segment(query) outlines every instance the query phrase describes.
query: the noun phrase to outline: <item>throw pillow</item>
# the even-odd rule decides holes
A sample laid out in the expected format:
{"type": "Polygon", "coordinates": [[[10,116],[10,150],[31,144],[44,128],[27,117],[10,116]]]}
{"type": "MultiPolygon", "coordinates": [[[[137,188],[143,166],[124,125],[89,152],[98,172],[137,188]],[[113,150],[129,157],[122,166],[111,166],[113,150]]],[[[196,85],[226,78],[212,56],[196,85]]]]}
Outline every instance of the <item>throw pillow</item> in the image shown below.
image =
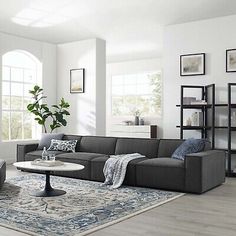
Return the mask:
{"type": "Polygon", "coordinates": [[[39,150],[44,148],[45,146],[47,150],[48,149],[51,143],[51,140],[54,139],[61,140],[63,138],[64,134],[62,133],[51,134],[50,132],[50,134],[46,133],[43,133],[41,137],[41,139],[39,143],[38,148],[39,150]]]}
{"type": "Polygon", "coordinates": [[[52,139],[51,142],[51,144],[49,148],[48,147],[48,151],[58,151],[71,152],[75,152],[76,144],[77,144],[77,140],[58,140],[52,139]]]}
{"type": "Polygon", "coordinates": [[[171,157],[175,159],[184,160],[186,155],[188,154],[200,152],[204,150],[206,142],[210,142],[209,141],[202,139],[196,139],[190,138],[183,142],[175,151],[172,155],[171,157]]]}

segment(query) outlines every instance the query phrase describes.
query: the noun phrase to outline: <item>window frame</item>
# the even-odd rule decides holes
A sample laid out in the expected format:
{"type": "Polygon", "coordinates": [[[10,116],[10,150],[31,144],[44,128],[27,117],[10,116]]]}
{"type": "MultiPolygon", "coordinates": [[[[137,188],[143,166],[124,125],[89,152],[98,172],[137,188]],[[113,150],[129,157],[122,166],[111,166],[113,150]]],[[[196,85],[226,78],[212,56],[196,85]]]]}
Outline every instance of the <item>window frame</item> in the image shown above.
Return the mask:
{"type": "Polygon", "coordinates": [[[28,112],[27,108],[24,107],[24,103],[25,99],[30,99],[30,94],[29,96],[25,96],[25,85],[30,85],[34,86],[36,84],[42,84],[42,65],[40,61],[34,56],[26,51],[18,50],[13,50],[15,51],[10,51],[3,55],[2,58],[7,54],[16,52],[21,53],[28,57],[33,61],[35,65],[35,69],[30,68],[25,66],[23,67],[6,64],[5,63],[4,65],[2,60],[1,68],[2,74],[1,87],[3,88],[3,83],[9,83],[9,107],[8,109],[4,108],[3,107],[3,97],[8,95],[3,95],[3,90],[2,88],[1,91],[1,102],[2,106],[1,111],[1,124],[3,124],[3,113],[9,113],[8,131],[9,139],[3,139],[3,128],[2,130],[3,125],[1,125],[1,142],[13,142],[22,141],[37,140],[41,132],[41,128],[37,125],[37,123],[33,121],[33,117],[32,120],[32,137],[30,138],[24,138],[25,133],[24,132],[24,117],[25,113],[29,113],[28,112]],[[21,115],[21,139],[12,139],[11,136],[11,123],[12,113],[20,113],[21,115]],[[21,101],[21,109],[11,109],[12,99],[11,99],[14,95],[12,97],[12,83],[22,85],[22,92],[21,101]],[[22,81],[12,81],[12,69],[18,69],[22,70],[22,74],[23,78],[22,81]],[[26,71],[31,71],[36,74],[35,75],[35,79],[31,82],[29,82],[25,81],[25,75],[26,71]],[[8,68],[9,70],[9,80],[3,79],[3,72],[4,68],[8,68]]]}
{"type": "MultiPolygon", "coordinates": [[[[110,115],[112,119],[128,118],[132,116],[133,115],[128,114],[116,115],[113,114],[113,97],[123,97],[123,100],[125,95],[113,95],[113,77],[118,76],[124,76],[122,77],[129,76],[138,76],[144,74],[148,75],[149,74],[157,74],[160,76],[161,80],[161,85],[162,89],[161,96],[160,113],[162,114],[163,93],[163,87],[162,74],[161,70],[153,70],[151,71],[145,71],[134,73],[121,73],[113,74],[111,75],[110,90],[110,115]]],[[[157,117],[161,115],[157,113],[155,114],[141,114],[142,117],[157,117]]],[[[130,95],[128,96],[133,96],[137,98],[139,96],[150,96],[151,98],[152,93],[148,93],[150,94],[130,95]]],[[[136,81],[136,87],[138,83],[136,81]]],[[[124,83],[121,85],[124,86],[124,83]]],[[[134,85],[133,83],[132,85],[134,85]]]]}

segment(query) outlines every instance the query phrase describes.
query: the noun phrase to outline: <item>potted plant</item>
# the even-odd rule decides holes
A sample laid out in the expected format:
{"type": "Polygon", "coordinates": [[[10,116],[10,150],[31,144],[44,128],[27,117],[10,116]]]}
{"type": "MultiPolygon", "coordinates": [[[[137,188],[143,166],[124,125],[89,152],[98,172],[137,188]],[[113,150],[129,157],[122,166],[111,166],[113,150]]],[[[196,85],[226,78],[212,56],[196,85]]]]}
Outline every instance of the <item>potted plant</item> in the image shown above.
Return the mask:
{"type": "Polygon", "coordinates": [[[70,107],[69,103],[64,100],[64,98],[61,98],[60,103],[57,105],[53,105],[49,108],[47,104],[43,103],[43,99],[47,97],[43,95],[43,89],[41,88],[37,85],[35,85],[33,89],[28,92],[32,95],[33,102],[27,105],[28,112],[29,111],[35,115],[35,120],[39,123],[37,124],[42,125],[43,128],[45,133],[49,132],[47,126],[46,128],[46,123],[49,124],[50,129],[50,133],[52,133],[55,129],[60,127],[62,126],[66,126],[67,124],[65,117],[66,116],[70,115],[68,108],[70,107]]]}

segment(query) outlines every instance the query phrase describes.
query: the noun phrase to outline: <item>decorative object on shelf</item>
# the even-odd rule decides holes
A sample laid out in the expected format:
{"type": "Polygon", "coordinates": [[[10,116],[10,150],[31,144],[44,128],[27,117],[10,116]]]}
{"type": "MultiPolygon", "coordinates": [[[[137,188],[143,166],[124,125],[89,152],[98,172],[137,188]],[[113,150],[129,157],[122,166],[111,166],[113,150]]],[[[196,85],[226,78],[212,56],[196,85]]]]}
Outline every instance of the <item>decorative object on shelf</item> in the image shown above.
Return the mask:
{"type": "Polygon", "coordinates": [[[183,97],[183,104],[186,105],[190,105],[191,103],[196,101],[196,97],[183,97]]]}
{"type": "Polygon", "coordinates": [[[207,105],[207,101],[203,100],[195,100],[197,101],[193,101],[192,100],[191,105],[207,105]]]}
{"type": "Polygon", "coordinates": [[[139,125],[139,118],[141,114],[142,113],[138,110],[137,109],[134,113],[135,118],[134,123],[134,125],[139,125]]]}
{"type": "Polygon", "coordinates": [[[226,51],[226,72],[236,72],[236,49],[229,49],[227,50],[226,51]]]}
{"type": "Polygon", "coordinates": [[[70,93],[84,93],[84,85],[85,69],[83,68],[79,69],[71,69],[70,72],[70,93]]]}
{"type": "Polygon", "coordinates": [[[202,126],[204,125],[203,118],[203,112],[194,112],[192,115],[192,117],[191,122],[192,126],[202,126]]]}
{"type": "Polygon", "coordinates": [[[192,122],[190,117],[188,118],[187,118],[186,122],[186,126],[192,126],[192,122]]]}
{"type": "Polygon", "coordinates": [[[236,112],[234,112],[236,111],[232,112],[231,125],[232,127],[236,127],[236,112]]]}
{"type": "Polygon", "coordinates": [[[139,121],[139,125],[144,125],[144,119],[142,117],[139,121]]]}
{"type": "Polygon", "coordinates": [[[204,75],[205,73],[205,53],[199,53],[197,54],[191,54],[181,55],[180,58],[180,76],[187,76],[204,75]]]}
{"type": "Polygon", "coordinates": [[[66,126],[67,124],[65,117],[66,116],[70,115],[68,108],[70,107],[69,103],[64,100],[64,98],[61,98],[60,104],[56,105],[52,105],[50,110],[47,104],[41,101],[47,97],[43,95],[43,89],[41,88],[37,85],[35,85],[33,89],[28,92],[32,95],[33,102],[27,105],[27,109],[36,116],[35,119],[38,123],[40,126],[41,124],[43,128],[45,133],[47,133],[46,120],[51,130],[51,134],[55,129],[60,127],[62,126],[66,126]]]}
{"type": "Polygon", "coordinates": [[[126,121],[122,121],[122,123],[128,126],[132,125],[134,123],[132,121],[128,120],[126,121]]]}

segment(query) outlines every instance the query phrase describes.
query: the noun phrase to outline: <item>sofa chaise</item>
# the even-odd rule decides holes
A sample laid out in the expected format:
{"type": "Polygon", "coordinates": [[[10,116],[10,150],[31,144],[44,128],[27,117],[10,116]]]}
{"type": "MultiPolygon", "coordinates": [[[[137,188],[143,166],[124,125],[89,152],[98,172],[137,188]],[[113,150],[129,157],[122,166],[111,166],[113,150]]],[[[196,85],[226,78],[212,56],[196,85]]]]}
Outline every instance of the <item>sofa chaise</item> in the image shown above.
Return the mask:
{"type": "MultiPolygon", "coordinates": [[[[69,172],[56,172],[55,174],[61,176],[77,178],[95,181],[104,181],[103,168],[106,161],[110,155],[114,155],[132,153],[138,152],[146,157],[131,161],[128,165],[124,184],[134,186],[145,187],[194,193],[202,193],[211,189],[225,182],[225,156],[224,152],[216,150],[212,150],[208,147],[202,152],[187,155],[184,161],[171,158],[172,154],[175,150],[185,140],[175,139],[155,139],[133,138],[120,138],[112,137],[90,136],[64,135],[63,140],[70,140],[77,139],[76,153],[68,153],[57,151],[48,151],[56,154],[56,159],[66,162],[78,163],[86,167],[81,171],[69,172]]],[[[38,143],[32,144],[17,144],[17,161],[31,161],[41,157],[42,150],[38,150],[38,143]]]]}

